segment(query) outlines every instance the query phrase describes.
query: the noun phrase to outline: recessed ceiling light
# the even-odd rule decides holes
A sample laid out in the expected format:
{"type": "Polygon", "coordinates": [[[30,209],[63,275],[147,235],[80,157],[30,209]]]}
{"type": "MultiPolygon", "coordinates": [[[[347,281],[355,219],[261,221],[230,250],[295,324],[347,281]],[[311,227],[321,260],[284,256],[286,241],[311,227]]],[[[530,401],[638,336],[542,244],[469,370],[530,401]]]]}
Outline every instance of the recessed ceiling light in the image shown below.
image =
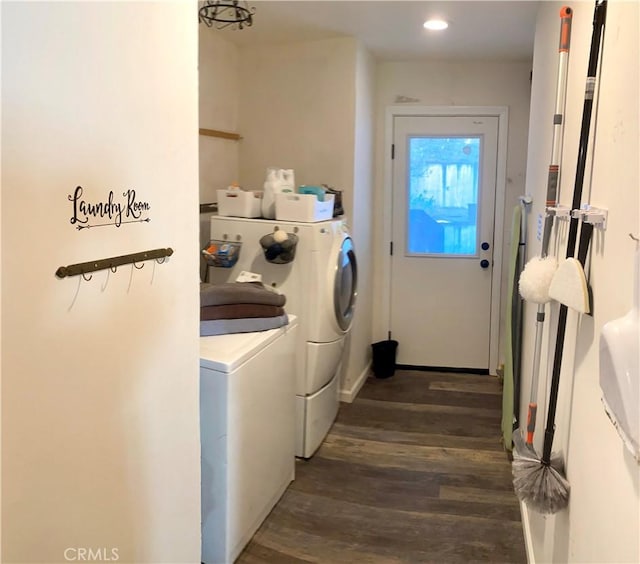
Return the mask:
{"type": "Polygon", "coordinates": [[[448,28],[448,24],[446,21],[438,19],[432,19],[425,21],[423,25],[425,29],[433,31],[440,31],[448,28]]]}

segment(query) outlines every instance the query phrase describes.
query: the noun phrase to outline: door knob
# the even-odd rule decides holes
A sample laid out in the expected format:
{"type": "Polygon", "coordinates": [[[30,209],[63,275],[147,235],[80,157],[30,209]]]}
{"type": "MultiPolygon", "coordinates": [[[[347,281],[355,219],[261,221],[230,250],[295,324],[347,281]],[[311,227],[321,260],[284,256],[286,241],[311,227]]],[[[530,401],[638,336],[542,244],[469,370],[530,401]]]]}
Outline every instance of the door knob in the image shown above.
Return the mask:
{"type": "Polygon", "coordinates": [[[490,266],[490,262],[486,259],[482,259],[480,263],[481,268],[485,269],[489,267],[490,266]]]}
{"type": "Polygon", "coordinates": [[[482,250],[488,250],[490,248],[490,244],[487,242],[483,242],[481,245],[482,250]]]}

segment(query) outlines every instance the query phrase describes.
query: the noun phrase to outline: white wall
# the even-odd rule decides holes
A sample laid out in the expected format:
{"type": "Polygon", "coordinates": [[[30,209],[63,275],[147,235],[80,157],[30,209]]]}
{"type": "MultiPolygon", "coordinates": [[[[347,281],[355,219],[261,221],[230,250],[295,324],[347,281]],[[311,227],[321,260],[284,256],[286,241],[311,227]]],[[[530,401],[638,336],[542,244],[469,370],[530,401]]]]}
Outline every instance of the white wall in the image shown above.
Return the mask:
{"type": "MultiPolygon", "coordinates": [[[[591,126],[597,124],[596,137],[589,147],[593,165],[592,182],[588,163],[582,201],[610,210],[607,231],[596,235],[591,248],[590,282],[594,296],[593,317],[569,314],[562,367],[555,449],[563,453],[571,486],[569,509],[545,518],[523,507],[523,517],[530,545],[530,558],[536,562],[640,562],[640,467],[627,451],[601,405],[598,346],[602,325],[627,313],[632,303],[632,272],[634,244],[627,234],[640,232],[639,163],[639,7],[636,2],[609,2],[598,108],[591,126]]],[[[527,188],[535,197],[528,239],[532,255],[539,253],[540,244],[535,233],[536,218],[543,211],[547,169],[551,152],[551,120],[554,111],[560,2],[543,2],[539,13],[536,36],[527,174],[527,188]]],[[[570,206],[574,187],[587,64],[592,33],[593,3],[579,1],[571,4],[574,10],[561,180],[561,202],[570,206]]],[[[535,328],[535,306],[526,305],[524,333],[522,413],[528,400],[535,328]]],[[[548,367],[555,342],[552,326],[558,309],[556,304],[549,311],[542,365],[548,367]]],[[[537,425],[537,445],[541,445],[545,420],[540,413],[537,425]]],[[[566,228],[563,227],[559,255],[565,256],[566,228]]],[[[541,376],[541,395],[550,370],[541,376]]]]}
{"type": "MultiPolygon", "coordinates": [[[[199,120],[200,128],[238,133],[238,51],[236,46],[224,39],[212,29],[200,24],[198,32],[199,40],[199,120]]],[[[238,164],[240,141],[212,137],[201,135],[199,144],[200,188],[200,203],[217,202],[216,190],[225,188],[232,183],[240,181],[238,164]]]]}
{"type": "Polygon", "coordinates": [[[351,220],[353,189],[355,74],[356,40],[349,38],[314,41],[240,48],[239,127],[244,138],[240,150],[240,174],[242,184],[251,189],[261,189],[268,165],[294,169],[297,185],[325,183],[346,191],[347,199],[345,203],[347,214],[351,220]]]}
{"type": "Polygon", "coordinates": [[[375,60],[363,45],[359,44],[356,52],[355,87],[355,134],[352,218],[352,235],[356,245],[356,253],[358,264],[358,293],[356,306],[357,310],[349,344],[349,357],[342,385],[343,399],[352,399],[366,379],[371,355],[370,348],[372,336],[372,312],[373,308],[372,295],[373,271],[372,253],[373,227],[373,192],[375,104],[375,60]]]}
{"type": "Polygon", "coordinates": [[[343,201],[348,223],[351,230],[361,271],[359,297],[351,337],[348,362],[343,370],[342,389],[348,391],[366,370],[370,346],[371,272],[370,244],[371,165],[373,78],[373,61],[354,38],[324,40],[240,48],[239,111],[239,129],[243,137],[240,147],[240,183],[247,189],[261,189],[267,167],[294,168],[296,185],[325,183],[343,191],[343,201]]]}
{"type": "Polygon", "coordinates": [[[194,251],[197,234],[197,20],[193,4],[180,2],[136,3],[2,3],[2,470],[3,562],[64,562],[66,548],[103,549],[102,555],[128,562],[200,562],[200,475],[198,405],[198,257],[194,251]],[[113,190],[117,202],[124,190],[135,189],[139,200],[150,202],[150,222],[78,230],[71,224],[72,206],[67,197],[80,185],[87,200],[97,202],[113,190]],[[171,246],[175,253],[163,266],[148,261],[140,271],[129,267],[95,273],[88,283],[80,277],[58,279],[53,275],[59,266],[158,248],[171,246]]]}
{"type": "MultiPolygon", "coordinates": [[[[464,63],[438,62],[381,62],[377,68],[376,137],[376,192],[374,202],[374,241],[375,257],[374,280],[374,303],[382,303],[389,298],[383,295],[383,275],[384,261],[388,248],[384,243],[382,235],[383,231],[384,203],[385,107],[411,98],[413,105],[430,106],[509,106],[509,121],[505,210],[496,210],[496,214],[504,214],[503,257],[502,287],[506,288],[508,250],[511,237],[511,215],[519,196],[524,193],[530,87],[529,76],[532,65],[528,62],[515,63],[485,62],[464,63]]],[[[376,308],[373,319],[375,340],[387,338],[388,327],[384,324],[384,313],[382,308],[376,308]]],[[[501,300],[501,320],[503,320],[506,302],[501,300]]],[[[500,343],[504,343],[503,325],[501,321],[500,343]]],[[[504,353],[502,344],[500,354],[502,359],[504,353]]],[[[501,234],[496,234],[496,240],[500,240],[501,234]]]]}

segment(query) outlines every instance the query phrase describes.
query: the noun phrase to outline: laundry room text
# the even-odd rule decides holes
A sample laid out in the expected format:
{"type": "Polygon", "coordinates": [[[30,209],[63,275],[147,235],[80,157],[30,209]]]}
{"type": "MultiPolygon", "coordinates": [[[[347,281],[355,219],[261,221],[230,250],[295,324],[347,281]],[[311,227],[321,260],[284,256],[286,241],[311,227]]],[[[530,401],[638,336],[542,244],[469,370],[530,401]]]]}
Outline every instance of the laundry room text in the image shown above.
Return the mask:
{"type": "Polygon", "coordinates": [[[84,197],[84,190],[81,186],[77,186],[72,194],[68,194],[68,199],[72,204],[72,215],[69,222],[79,230],[87,228],[111,225],[118,227],[126,223],[149,222],[150,220],[147,214],[151,207],[149,202],[138,199],[135,189],[128,189],[122,192],[122,197],[116,197],[113,190],[109,191],[106,197],[93,201],[84,197]]]}

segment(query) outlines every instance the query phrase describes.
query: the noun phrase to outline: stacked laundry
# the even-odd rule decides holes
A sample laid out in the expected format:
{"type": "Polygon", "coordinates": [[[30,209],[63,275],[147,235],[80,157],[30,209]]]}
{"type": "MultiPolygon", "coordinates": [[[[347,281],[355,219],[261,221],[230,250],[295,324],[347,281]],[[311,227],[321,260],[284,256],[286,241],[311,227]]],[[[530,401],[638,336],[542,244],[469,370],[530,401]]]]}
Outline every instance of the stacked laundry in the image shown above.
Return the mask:
{"type": "Polygon", "coordinates": [[[269,289],[259,282],[235,282],[231,283],[215,284],[200,283],[200,335],[204,336],[261,331],[277,328],[288,324],[288,318],[284,310],[286,300],[285,296],[269,289]]]}

